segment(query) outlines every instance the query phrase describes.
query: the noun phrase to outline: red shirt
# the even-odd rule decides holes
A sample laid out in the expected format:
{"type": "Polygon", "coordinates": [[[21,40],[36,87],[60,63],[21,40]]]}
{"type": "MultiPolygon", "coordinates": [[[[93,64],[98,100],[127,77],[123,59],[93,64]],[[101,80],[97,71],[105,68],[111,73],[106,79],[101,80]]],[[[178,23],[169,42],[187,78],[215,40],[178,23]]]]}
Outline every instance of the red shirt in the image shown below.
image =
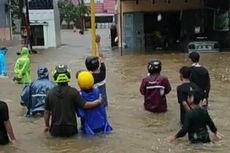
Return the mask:
{"type": "Polygon", "coordinates": [[[167,111],[167,104],[166,97],[165,95],[169,93],[171,90],[171,86],[168,80],[168,78],[159,74],[154,74],[149,76],[148,76],[142,80],[142,83],[140,87],[140,91],[143,96],[144,94],[144,105],[145,109],[152,112],[156,112],[158,113],[167,111]]]}

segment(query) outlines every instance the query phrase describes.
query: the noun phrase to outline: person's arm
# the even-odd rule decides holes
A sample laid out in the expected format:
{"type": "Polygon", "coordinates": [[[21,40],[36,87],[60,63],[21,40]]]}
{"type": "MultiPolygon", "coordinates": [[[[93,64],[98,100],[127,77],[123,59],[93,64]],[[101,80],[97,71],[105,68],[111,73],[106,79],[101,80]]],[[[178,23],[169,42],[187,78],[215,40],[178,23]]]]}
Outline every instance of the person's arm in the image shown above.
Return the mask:
{"type": "Polygon", "coordinates": [[[25,60],[23,64],[23,67],[21,68],[20,75],[21,75],[25,74],[28,68],[30,68],[30,60],[28,59],[29,60],[25,60]]]}
{"type": "Polygon", "coordinates": [[[98,56],[101,63],[105,62],[104,61],[104,55],[101,47],[101,43],[99,42],[101,42],[101,38],[100,35],[98,35],[96,36],[97,50],[98,56]]]}
{"type": "Polygon", "coordinates": [[[214,134],[215,138],[219,140],[223,138],[225,136],[223,135],[217,131],[217,129],[213,121],[209,115],[207,111],[207,123],[210,129],[214,134]]]}
{"type": "Polygon", "coordinates": [[[143,95],[145,95],[146,91],[146,83],[145,79],[143,79],[140,87],[140,93],[143,95]]]}
{"type": "Polygon", "coordinates": [[[100,98],[92,102],[85,102],[84,106],[82,107],[85,109],[90,109],[95,107],[101,104],[102,104],[102,99],[100,98]]]}
{"type": "Polygon", "coordinates": [[[207,71],[207,85],[206,90],[204,94],[205,94],[205,98],[208,99],[211,86],[211,83],[209,73],[207,71]]]}
{"type": "Polygon", "coordinates": [[[3,109],[2,115],[4,115],[2,117],[4,121],[4,125],[6,129],[7,133],[9,136],[12,143],[14,143],[16,139],[15,137],[11,123],[9,119],[9,112],[7,104],[4,104],[3,109]]]}
{"type": "Polygon", "coordinates": [[[186,92],[183,92],[181,88],[179,87],[181,86],[177,87],[177,96],[178,102],[180,105],[181,103],[183,107],[186,112],[190,110],[190,107],[188,103],[187,102],[187,97],[188,95],[184,93],[186,92]]]}
{"type": "Polygon", "coordinates": [[[20,78],[19,77],[20,68],[19,70],[20,61],[21,60],[17,59],[15,64],[14,67],[14,74],[15,80],[18,79],[22,79],[20,78]]]}
{"type": "Polygon", "coordinates": [[[11,142],[14,143],[16,139],[14,134],[12,126],[10,120],[6,121],[5,120],[4,124],[9,137],[10,137],[11,142]]]}
{"type": "Polygon", "coordinates": [[[208,112],[206,110],[207,119],[206,117],[207,121],[207,124],[212,132],[215,133],[217,132],[217,129],[213,121],[210,117],[208,112]]]}
{"type": "Polygon", "coordinates": [[[45,107],[44,116],[44,121],[45,125],[44,132],[48,132],[49,128],[50,114],[50,110],[51,110],[50,106],[49,95],[49,91],[46,97],[45,104],[44,109],[45,107]]]}
{"type": "Polygon", "coordinates": [[[81,97],[79,92],[76,90],[75,89],[75,94],[74,103],[75,107],[79,107],[85,109],[90,109],[95,107],[101,104],[102,102],[102,98],[100,97],[96,100],[91,102],[87,101],[84,101],[82,97],[81,97]]]}
{"type": "Polygon", "coordinates": [[[176,135],[176,138],[184,137],[188,131],[188,130],[190,126],[190,115],[188,112],[185,116],[185,120],[182,128],[176,135]]]}
{"type": "Polygon", "coordinates": [[[182,102],[183,107],[186,112],[190,111],[191,109],[187,102],[185,101],[182,102]]]}
{"type": "Polygon", "coordinates": [[[50,116],[50,112],[46,110],[44,112],[44,117],[45,127],[44,132],[48,132],[50,126],[49,125],[50,116]]]}
{"type": "Polygon", "coordinates": [[[191,126],[190,123],[190,116],[189,115],[191,114],[187,113],[185,116],[185,120],[182,128],[176,135],[171,135],[173,136],[168,137],[168,141],[171,142],[172,142],[178,138],[185,136],[188,131],[189,127],[191,126]]]}
{"type": "Polygon", "coordinates": [[[168,94],[171,90],[171,86],[167,77],[164,82],[165,90],[165,94],[168,94]]]}
{"type": "Polygon", "coordinates": [[[98,44],[97,42],[97,47],[98,55],[101,61],[102,62],[103,62],[104,56],[101,46],[100,41],[98,44]]]}

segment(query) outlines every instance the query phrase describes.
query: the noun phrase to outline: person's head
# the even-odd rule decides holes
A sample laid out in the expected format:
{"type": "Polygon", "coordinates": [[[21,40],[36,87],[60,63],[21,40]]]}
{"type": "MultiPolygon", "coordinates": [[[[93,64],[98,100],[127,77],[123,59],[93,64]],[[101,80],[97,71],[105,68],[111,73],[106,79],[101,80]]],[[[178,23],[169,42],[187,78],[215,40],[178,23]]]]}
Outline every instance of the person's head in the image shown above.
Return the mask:
{"type": "Polygon", "coordinates": [[[4,55],[5,56],[8,50],[7,48],[3,47],[4,48],[0,48],[0,54],[4,55]]]}
{"type": "Polygon", "coordinates": [[[189,79],[190,77],[190,68],[186,66],[185,66],[181,67],[181,69],[179,70],[180,76],[181,81],[182,80],[185,79],[189,79]]]}
{"type": "Polygon", "coordinates": [[[194,104],[195,105],[199,105],[202,99],[203,99],[203,95],[201,91],[202,90],[193,90],[191,89],[188,96],[188,102],[194,104]]]}
{"type": "Polygon", "coordinates": [[[87,71],[80,71],[82,72],[78,73],[79,74],[75,76],[77,76],[76,80],[77,79],[76,81],[79,87],[83,90],[88,91],[86,90],[91,90],[93,88],[94,84],[94,79],[91,73],[87,71]]]}
{"type": "Polygon", "coordinates": [[[68,67],[67,65],[61,64],[57,66],[56,65],[54,72],[53,70],[53,75],[54,81],[58,84],[66,84],[70,81],[71,77],[71,71],[68,67]]]}
{"type": "Polygon", "coordinates": [[[162,72],[161,71],[161,61],[156,59],[153,60],[150,61],[150,63],[149,61],[147,66],[148,72],[149,73],[151,74],[149,75],[153,74],[162,72]]]}
{"type": "Polygon", "coordinates": [[[20,52],[21,57],[22,56],[25,55],[29,56],[29,49],[27,47],[23,47],[20,52]]]}
{"type": "Polygon", "coordinates": [[[198,63],[200,58],[200,56],[198,52],[193,52],[189,53],[189,56],[188,56],[192,63],[198,63]]]}
{"type": "Polygon", "coordinates": [[[39,79],[49,79],[49,75],[48,68],[41,66],[39,66],[37,70],[37,74],[39,79]]]}
{"type": "Polygon", "coordinates": [[[85,64],[88,71],[95,71],[99,68],[100,64],[99,59],[97,56],[88,56],[85,61],[85,64]]]}

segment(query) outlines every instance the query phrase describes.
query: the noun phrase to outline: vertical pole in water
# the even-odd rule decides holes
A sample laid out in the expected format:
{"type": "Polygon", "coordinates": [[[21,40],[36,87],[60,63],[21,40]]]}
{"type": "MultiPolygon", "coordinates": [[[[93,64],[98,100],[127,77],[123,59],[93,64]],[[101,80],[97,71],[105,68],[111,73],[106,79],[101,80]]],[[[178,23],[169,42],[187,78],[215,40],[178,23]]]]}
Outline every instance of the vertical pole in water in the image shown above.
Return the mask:
{"type": "Polygon", "coordinates": [[[123,54],[123,46],[122,45],[123,39],[121,38],[123,38],[122,34],[123,36],[123,32],[122,19],[122,4],[121,0],[119,1],[120,3],[120,45],[121,57],[123,54]]]}
{"type": "Polygon", "coordinates": [[[94,56],[96,56],[96,37],[95,22],[95,15],[94,4],[94,0],[90,0],[90,4],[91,18],[91,40],[92,54],[94,56]]]}
{"type": "Polygon", "coordinates": [[[30,18],[29,20],[29,9],[28,0],[25,0],[25,10],[26,8],[25,12],[26,16],[25,22],[26,20],[25,24],[26,23],[27,37],[27,43],[29,44],[27,44],[30,48],[29,49],[32,53],[33,47],[32,49],[31,35],[30,18]]]}

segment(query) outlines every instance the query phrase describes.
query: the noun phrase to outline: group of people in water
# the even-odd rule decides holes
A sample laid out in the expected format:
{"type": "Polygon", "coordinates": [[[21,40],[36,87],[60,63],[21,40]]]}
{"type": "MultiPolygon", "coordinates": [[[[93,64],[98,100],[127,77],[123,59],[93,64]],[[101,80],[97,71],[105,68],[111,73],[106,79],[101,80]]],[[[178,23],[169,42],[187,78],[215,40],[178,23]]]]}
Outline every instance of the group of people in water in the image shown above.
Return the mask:
{"type": "MultiPolygon", "coordinates": [[[[180,80],[183,82],[177,88],[177,96],[178,102],[180,106],[180,122],[182,127],[180,131],[175,135],[168,137],[168,140],[171,142],[180,137],[185,136],[187,132],[190,143],[203,143],[210,142],[210,141],[207,125],[214,134],[216,138],[220,139],[224,136],[218,132],[216,127],[209,115],[207,108],[208,108],[208,100],[210,88],[210,78],[208,70],[204,67],[199,64],[200,56],[198,52],[191,52],[188,57],[193,66],[190,67],[184,66],[180,68],[179,72],[180,74],[180,80]]],[[[152,60],[147,64],[148,76],[143,79],[140,88],[140,92],[144,97],[144,106],[145,110],[155,113],[167,112],[167,107],[166,96],[171,90],[171,86],[169,82],[168,78],[160,74],[162,65],[160,60],[152,60]]]]}
{"type": "MultiPolygon", "coordinates": [[[[78,133],[76,114],[80,118],[81,124],[80,130],[87,135],[94,135],[98,133],[102,133],[106,134],[111,132],[112,128],[107,119],[106,110],[108,103],[105,80],[106,76],[106,67],[104,63],[104,58],[100,42],[100,37],[98,34],[96,38],[98,56],[88,56],[85,61],[86,70],[78,71],[76,75],[76,82],[80,89],[79,91],[75,88],[67,85],[71,78],[71,70],[67,65],[61,64],[56,66],[52,74],[54,82],[49,80],[49,70],[45,67],[39,67],[37,71],[38,79],[31,82],[30,70],[31,66],[29,56],[29,50],[25,47],[21,49],[20,56],[15,63],[14,72],[14,80],[20,84],[26,84],[21,93],[21,105],[27,108],[26,117],[44,116],[45,127],[44,132],[48,132],[55,137],[71,137],[78,133]]],[[[180,107],[180,122],[182,126],[181,130],[175,135],[168,137],[168,140],[171,142],[178,138],[183,136],[187,133],[191,143],[203,143],[210,142],[207,125],[219,140],[223,135],[218,132],[216,127],[208,113],[208,99],[210,88],[210,78],[207,69],[199,65],[200,54],[196,52],[192,52],[188,55],[192,63],[191,67],[183,66],[180,70],[180,77],[182,84],[177,87],[177,96],[180,107]]],[[[144,97],[144,106],[145,110],[155,113],[162,113],[167,111],[167,103],[166,96],[171,90],[171,86],[167,77],[161,75],[161,71],[162,65],[160,60],[154,59],[147,64],[148,75],[142,81],[140,88],[140,92],[144,97]]],[[[15,143],[15,136],[9,118],[8,105],[4,102],[0,100],[0,144],[7,144],[10,142],[15,143]]]]}
{"type": "MultiPolygon", "coordinates": [[[[40,116],[44,116],[45,125],[44,132],[48,132],[55,137],[68,137],[73,136],[78,133],[76,114],[80,118],[81,124],[80,130],[87,135],[94,135],[98,133],[106,134],[111,132],[112,128],[107,119],[106,108],[108,104],[105,81],[106,75],[106,67],[104,63],[104,58],[100,43],[100,36],[97,36],[96,40],[97,44],[98,56],[88,56],[85,61],[86,69],[76,73],[76,82],[80,89],[79,91],[75,88],[67,85],[71,78],[71,70],[67,65],[63,64],[57,65],[52,73],[54,82],[49,80],[49,73],[47,67],[39,67],[37,71],[38,76],[38,80],[31,81],[30,70],[31,66],[29,56],[29,52],[28,48],[24,47],[21,50],[20,55],[15,64],[14,69],[14,81],[20,84],[26,84],[20,95],[21,97],[21,105],[27,108],[26,116],[29,117],[40,116]]],[[[0,144],[8,144],[10,141],[15,144],[15,137],[10,122],[8,108],[5,102],[1,102],[0,105],[0,144]]]]}

